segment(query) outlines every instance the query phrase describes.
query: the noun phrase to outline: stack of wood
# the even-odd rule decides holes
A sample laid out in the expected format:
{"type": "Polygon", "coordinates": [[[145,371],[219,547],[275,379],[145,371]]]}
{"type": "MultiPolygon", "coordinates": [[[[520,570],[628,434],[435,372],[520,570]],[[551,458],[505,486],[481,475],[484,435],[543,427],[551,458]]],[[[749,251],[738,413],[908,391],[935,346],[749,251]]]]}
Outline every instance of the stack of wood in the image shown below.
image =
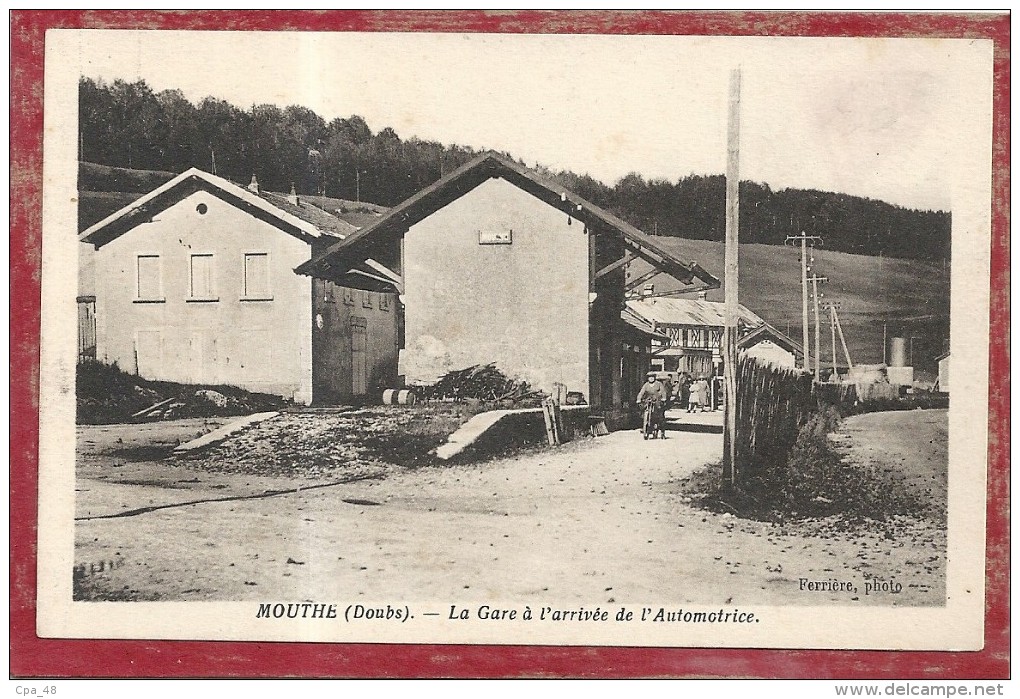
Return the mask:
{"type": "Polygon", "coordinates": [[[562,420],[559,403],[551,398],[549,398],[543,401],[543,413],[546,427],[547,439],[550,446],[559,446],[563,441],[562,433],[563,429],[562,420]]]}
{"type": "Polygon", "coordinates": [[[500,401],[519,402],[523,400],[543,396],[542,392],[534,390],[526,381],[509,377],[497,368],[494,363],[477,365],[449,372],[434,384],[419,389],[425,398],[436,400],[450,399],[457,400],[471,399],[485,401],[500,401]]]}

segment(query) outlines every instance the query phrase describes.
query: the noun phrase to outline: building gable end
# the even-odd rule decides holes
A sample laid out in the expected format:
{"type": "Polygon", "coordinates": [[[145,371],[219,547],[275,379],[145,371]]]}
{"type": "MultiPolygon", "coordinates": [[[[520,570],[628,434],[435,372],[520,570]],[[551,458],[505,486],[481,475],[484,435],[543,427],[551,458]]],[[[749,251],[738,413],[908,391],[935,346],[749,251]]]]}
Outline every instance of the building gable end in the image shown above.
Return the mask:
{"type": "Polygon", "coordinates": [[[198,191],[203,191],[248,214],[286,233],[309,243],[323,234],[312,225],[275,207],[270,203],[225,180],[218,182],[205,173],[195,170],[189,170],[171,181],[145,195],[82,232],[79,237],[80,242],[90,243],[99,248],[133,229],[198,191]]]}

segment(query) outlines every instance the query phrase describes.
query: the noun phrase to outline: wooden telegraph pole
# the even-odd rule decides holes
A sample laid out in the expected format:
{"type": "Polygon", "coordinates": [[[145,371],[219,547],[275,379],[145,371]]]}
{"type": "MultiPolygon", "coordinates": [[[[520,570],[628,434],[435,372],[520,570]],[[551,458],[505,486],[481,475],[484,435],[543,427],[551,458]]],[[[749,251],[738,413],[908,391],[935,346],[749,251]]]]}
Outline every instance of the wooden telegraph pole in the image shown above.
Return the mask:
{"type": "Polygon", "coordinates": [[[831,305],[829,306],[830,316],[831,346],[832,358],[832,369],[833,373],[831,379],[834,383],[838,378],[836,339],[835,307],[831,305]]]}
{"type": "Polygon", "coordinates": [[[827,277],[821,277],[813,274],[808,279],[812,286],[815,328],[815,346],[814,381],[820,381],[820,358],[821,354],[820,345],[819,297],[818,290],[818,283],[828,281],[827,277]]]}
{"type": "Polygon", "coordinates": [[[808,276],[809,267],[808,262],[808,244],[814,245],[823,241],[819,236],[808,236],[803,232],[798,236],[787,236],[785,241],[786,245],[793,241],[799,241],[801,250],[802,319],[802,335],[804,354],[803,369],[811,372],[811,359],[809,331],[808,276]]]}
{"type": "Polygon", "coordinates": [[[838,314],[836,309],[839,307],[838,305],[832,309],[833,317],[835,324],[848,365],[848,369],[853,370],[854,366],[852,361],[841,325],[838,314]]]}
{"type": "Polygon", "coordinates": [[[823,307],[829,311],[830,317],[831,346],[832,368],[834,380],[838,380],[837,361],[837,346],[836,342],[837,334],[837,326],[836,309],[840,307],[840,303],[831,301],[823,304],[823,307]]]}
{"type": "Polygon", "coordinates": [[[726,231],[725,254],[725,306],[726,322],[724,338],[725,427],[723,465],[723,488],[733,488],[737,480],[736,447],[736,414],[737,390],[736,381],[737,359],[737,338],[739,307],[738,285],[739,281],[738,247],[739,243],[739,130],[741,75],[739,68],[731,71],[730,78],[726,186],[726,231]]]}

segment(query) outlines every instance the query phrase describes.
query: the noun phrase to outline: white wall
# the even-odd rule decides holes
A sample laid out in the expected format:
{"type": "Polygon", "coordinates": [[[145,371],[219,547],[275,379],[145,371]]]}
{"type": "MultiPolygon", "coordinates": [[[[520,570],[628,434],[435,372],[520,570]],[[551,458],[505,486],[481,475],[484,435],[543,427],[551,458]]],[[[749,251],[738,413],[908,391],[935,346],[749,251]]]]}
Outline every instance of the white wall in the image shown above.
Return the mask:
{"type": "Polygon", "coordinates": [[[306,402],[311,400],[311,279],[293,274],[293,268],[310,257],[309,245],[202,190],[187,197],[99,249],[95,253],[97,312],[97,357],[148,378],[191,383],[228,384],[306,402]],[[271,300],[242,300],[244,252],[269,252],[271,300]],[[159,253],[162,272],[162,303],[139,303],[136,299],[136,254],[159,253]],[[191,253],[213,253],[216,301],[189,301],[189,269],[191,253]],[[198,213],[200,203],[206,206],[206,214],[198,213]]]}
{"type": "Polygon", "coordinates": [[[779,367],[788,368],[796,368],[796,359],[795,355],[769,340],[763,340],[748,348],[743,350],[745,354],[762,362],[779,367]]]}
{"type": "Polygon", "coordinates": [[[509,375],[522,377],[536,387],[551,391],[554,382],[566,383],[568,390],[588,393],[588,240],[583,225],[563,213],[504,180],[491,179],[415,225],[405,234],[405,287],[406,349],[401,352],[401,371],[409,383],[431,382],[448,371],[491,361],[509,375]],[[479,245],[479,233],[511,233],[511,245],[479,245]]]}

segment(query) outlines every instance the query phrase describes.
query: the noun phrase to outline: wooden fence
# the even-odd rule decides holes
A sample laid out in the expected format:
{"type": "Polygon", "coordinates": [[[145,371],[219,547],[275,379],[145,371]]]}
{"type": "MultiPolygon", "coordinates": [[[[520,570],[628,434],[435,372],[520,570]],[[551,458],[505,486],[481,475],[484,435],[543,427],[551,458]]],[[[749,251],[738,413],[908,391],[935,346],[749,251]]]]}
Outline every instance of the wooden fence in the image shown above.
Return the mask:
{"type": "Polygon", "coordinates": [[[944,399],[916,396],[906,399],[900,397],[898,387],[880,383],[859,385],[852,383],[831,384],[814,382],[808,372],[763,364],[743,355],[738,361],[737,378],[736,454],[737,473],[747,475],[763,469],[785,467],[802,426],[817,412],[831,406],[842,416],[877,410],[892,410],[919,407],[947,407],[944,399]]]}
{"type": "Polygon", "coordinates": [[[737,474],[747,474],[764,469],[785,466],[801,427],[818,406],[810,374],[802,371],[762,364],[747,356],[739,358],[737,370],[736,455],[737,474]]]}

